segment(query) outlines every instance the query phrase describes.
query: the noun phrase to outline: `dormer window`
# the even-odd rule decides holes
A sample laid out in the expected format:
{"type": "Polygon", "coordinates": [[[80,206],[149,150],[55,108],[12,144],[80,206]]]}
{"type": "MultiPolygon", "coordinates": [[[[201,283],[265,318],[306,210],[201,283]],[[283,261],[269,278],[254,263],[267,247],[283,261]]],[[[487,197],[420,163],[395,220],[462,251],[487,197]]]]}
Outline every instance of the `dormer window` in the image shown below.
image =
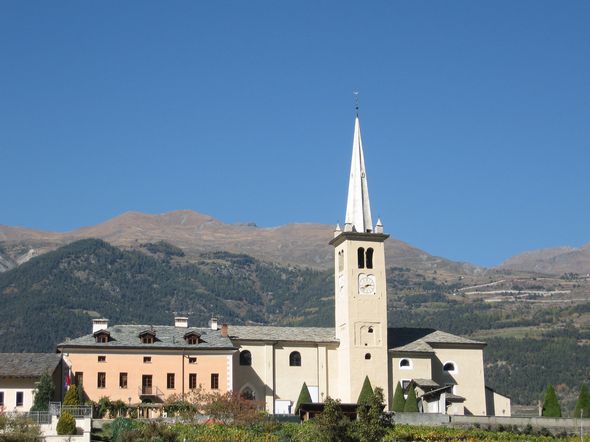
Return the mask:
{"type": "Polygon", "coordinates": [[[139,335],[140,340],[142,344],[153,344],[156,340],[156,334],[155,330],[151,329],[150,330],[146,330],[141,332],[139,335]]]}
{"type": "Polygon", "coordinates": [[[99,330],[93,334],[96,343],[107,343],[111,340],[109,331],[104,330],[99,330]]]}
{"type": "Polygon", "coordinates": [[[194,331],[189,331],[191,332],[187,332],[184,336],[185,342],[189,345],[196,345],[202,342],[203,342],[200,338],[200,334],[194,331]]]}

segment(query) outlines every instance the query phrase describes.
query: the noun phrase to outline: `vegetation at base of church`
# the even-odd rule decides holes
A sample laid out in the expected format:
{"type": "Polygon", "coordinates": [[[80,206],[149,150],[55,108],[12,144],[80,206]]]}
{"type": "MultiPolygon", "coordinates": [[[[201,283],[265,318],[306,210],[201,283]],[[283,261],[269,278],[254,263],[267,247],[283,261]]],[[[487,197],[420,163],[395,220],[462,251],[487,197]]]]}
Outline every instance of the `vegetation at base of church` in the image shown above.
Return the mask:
{"type": "Polygon", "coordinates": [[[39,425],[26,417],[21,415],[8,415],[4,413],[2,407],[0,407],[0,442],[34,442],[38,441],[41,434],[39,425]]]}
{"type": "Polygon", "coordinates": [[[43,373],[39,379],[35,387],[34,394],[34,401],[30,411],[47,411],[49,407],[49,403],[53,398],[55,391],[55,387],[52,380],[51,376],[47,373],[43,373]]]}
{"type": "Polygon", "coordinates": [[[578,398],[576,404],[573,416],[577,418],[579,417],[590,418],[590,395],[587,384],[582,384],[578,398]]]}
{"type": "Polygon", "coordinates": [[[67,412],[62,412],[58,421],[56,429],[58,435],[72,435],[76,434],[76,423],[75,419],[71,414],[67,412]]]}
{"type": "Polygon", "coordinates": [[[406,412],[418,412],[418,405],[416,396],[414,388],[409,388],[403,411],[406,412]]]}
{"type": "Polygon", "coordinates": [[[70,406],[76,406],[80,405],[77,386],[75,384],[71,384],[68,389],[64,397],[63,404],[63,405],[70,406]]]}
{"type": "Polygon", "coordinates": [[[352,424],[353,426],[352,434],[361,442],[369,442],[378,441],[382,439],[386,433],[388,428],[392,426],[390,419],[384,412],[384,398],[382,389],[377,387],[371,395],[363,402],[359,402],[359,406],[357,410],[357,421],[352,424]]]}
{"type": "Polygon", "coordinates": [[[237,441],[260,442],[363,442],[367,441],[376,442],[453,442],[457,441],[466,442],[579,442],[579,436],[569,436],[565,435],[553,436],[545,429],[535,431],[529,427],[521,429],[515,428],[481,429],[477,428],[465,429],[446,427],[421,427],[397,424],[393,426],[387,424],[375,433],[360,429],[364,434],[359,433],[360,421],[350,422],[335,409],[329,412],[331,416],[324,421],[315,419],[302,423],[280,423],[270,419],[251,425],[225,425],[214,423],[200,424],[181,422],[170,424],[158,421],[149,422],[119,418],[114,420],[104,434],[105,438],[114,442],[148,442],[156,441],[179,442],[184,440],[192,442],[218,442],[237,441]]]}
{"type": "Polygon", "coordinates": [[[374,395],[373,389],[372,387],[368,376],[366,376],[363,383],[359,396],[357,400],[357,404],[361,404],[368,403],[374,395]]]}
{"type": "Polygon", "coordinates": [[[311,403],[313,402],[308,388],[306,384],[306,382],[303,383],[303,384],[300,392],[294,409],[294,413],[297,414],[299,410],[300,405],[303,404],[307,403],[311,403]]]}
{"type": "Polygon", "coordinates": [[[549,384],[547,387],[542,409],[542,416],[547,417],[561,417],[561,410],[557,396],[553,385],[549,384]]]}
{"type": "Polygon", "coordinates": [[[396,386],[393,399],[392,410],[395,412],[403,412],[404,410],[406,399],[405,401],[404,391],[402,385],[398,382],[396,386]]]}

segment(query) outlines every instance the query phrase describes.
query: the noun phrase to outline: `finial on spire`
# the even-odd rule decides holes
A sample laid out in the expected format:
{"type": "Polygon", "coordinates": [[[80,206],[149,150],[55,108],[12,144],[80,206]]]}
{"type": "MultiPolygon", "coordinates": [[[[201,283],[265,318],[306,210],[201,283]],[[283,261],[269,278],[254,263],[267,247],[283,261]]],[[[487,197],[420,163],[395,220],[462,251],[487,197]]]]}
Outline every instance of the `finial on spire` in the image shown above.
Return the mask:
{"type": "Polygon", "coordinates": [[[357,91],[353,91],[353,93],[355,100],[355,110],[357,115],[358,115],[359,109],[359,92],[357,91]]]}

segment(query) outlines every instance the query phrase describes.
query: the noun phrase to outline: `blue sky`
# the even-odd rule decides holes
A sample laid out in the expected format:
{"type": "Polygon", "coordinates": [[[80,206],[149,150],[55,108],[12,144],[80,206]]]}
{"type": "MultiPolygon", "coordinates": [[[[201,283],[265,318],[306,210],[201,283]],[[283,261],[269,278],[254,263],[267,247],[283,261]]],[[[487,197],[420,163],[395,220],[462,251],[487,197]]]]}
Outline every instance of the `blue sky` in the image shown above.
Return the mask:
{"type": "Polygon", "coordinates": [[[0,224],[64,231],[98,223],[131,209],[153,213],[189,208],[228,222],[254,222],[263,227],[295,222],[334,223],[343,219],[353,130],[353,89],[361,92],[361,122],[374,216],[380,215],[389,234],[436,255],[491,266],[521,251],[560,245],[578,246],[590,241],[588,196],[590,189],[590,3],[586,1],[471,1],[295,2],[257,1],[241,2],[145,1],[117,2],[35,2],[5,1],[0,4],[0,224]]]}

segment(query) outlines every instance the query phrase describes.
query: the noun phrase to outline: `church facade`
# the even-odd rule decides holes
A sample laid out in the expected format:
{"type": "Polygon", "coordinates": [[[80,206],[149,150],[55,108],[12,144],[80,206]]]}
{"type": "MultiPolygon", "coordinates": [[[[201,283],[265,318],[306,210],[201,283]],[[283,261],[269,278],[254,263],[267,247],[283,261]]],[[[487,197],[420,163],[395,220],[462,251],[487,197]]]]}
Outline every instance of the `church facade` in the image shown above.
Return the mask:
{"type": "Polygon", "coordinates": [[[342,228],[338,225],[330,242],[334,249],[334,274],[335,326],[327,328],[218,325],[214,320],[208,328],[189,328],[187,318],[177,318],[175,325],[154,327],[130,326],[108,327],[108,323],[95,321],[93,333],[61,344],[57,347],[75,375],[82,378],[85,390],[92,400],[105,396],[128,398],[128,402],[140,402],[149,396],[150,400],[163,401],[172,394],[183,394],[199,385],[211,390],[240,392],[241,396],[263,402],[267,411],[276,414],[292,413],[303,384],[307,385],[314,402],[323,402],[328,396],[346,403],[356,403],[366,376],[374,387],[381,387],[389,407],[398,383],[407,392],[411,387],[417,394],[420,411],[430,413],[486,415],[510,415],[510,400],[485,385],[483,354],[485,343],[426,328],[388,328],[385,252],[384,245],[387,238],[380,219],[373,225],[358,113],[355,118],[352,155],[345,222],[342,228]]]}

